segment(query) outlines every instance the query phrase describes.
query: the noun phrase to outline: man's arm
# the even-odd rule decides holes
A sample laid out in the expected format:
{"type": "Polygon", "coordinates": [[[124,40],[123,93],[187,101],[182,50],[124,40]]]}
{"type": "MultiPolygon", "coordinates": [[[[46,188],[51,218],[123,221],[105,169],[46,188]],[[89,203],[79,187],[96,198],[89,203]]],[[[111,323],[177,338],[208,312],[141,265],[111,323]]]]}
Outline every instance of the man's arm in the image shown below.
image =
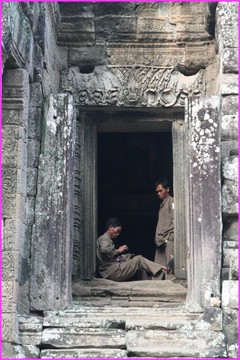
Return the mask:
{"type": "Polygon", "coordinates": [[[128,246],[127,245],[123,245],[121,246],[117,249],[115,249],[115,247],[112,241],[110,241],[107,239],[102,238],[99,242],[101,252],[109,259],[114,259],[120,255],[127,250],[128,250],[128,246]]]}

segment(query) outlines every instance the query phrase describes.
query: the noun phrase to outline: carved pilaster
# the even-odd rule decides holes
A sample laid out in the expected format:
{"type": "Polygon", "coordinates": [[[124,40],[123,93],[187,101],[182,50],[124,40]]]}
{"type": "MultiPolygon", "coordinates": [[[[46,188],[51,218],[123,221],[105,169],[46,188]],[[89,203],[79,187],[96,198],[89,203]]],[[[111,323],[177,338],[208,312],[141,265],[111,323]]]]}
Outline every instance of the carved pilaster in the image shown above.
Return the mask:
{"type": "Polygon", "coordinates": [[[97,219],[96,212],[97,207],[96,164],[97,131],[95,121],[84,113],[80,115],[80,117],[77,126],[77,134],[75,164],[75,194],[74,229],[73,262],[73,276],[74,280],[85,279],[90,279],[94,276],[95,268],[95,243],[97,236],[97,219]]]}
{"type": "Polygon", "coordinates": [[[23,250],[24,242],[26,219],[26,184],[27,162],[27,136],[28,114],[29,86],[28,74],[25,70],[13,69],[4,71],[3,76],[2,120],[2,159],[3,181],[2,191],[3,197],[3,207],[2,211],[3,221],[2,265],[2,301],[3,323],[3,341],[17,343],[18,341],[18,328],[17,311],[19,303],[19,281],[20,265],[23,250]]]}
{"type": "Polygon", "coordinates": [[[187,182],[187,189],[186,193],[187,203],[187,235],[188,269],[188,303],[195,304],[206,307],[211,306],[211,302],[215,300],[219,301],[220,295],[221,247],[222,230],[221,211],[221,189],[220,166],[220,98],[212,96],[212,97],[195,97],[188,99],[188,106],[186,109],[187,135],[187,174],[186,178],[187,182]]]}
{"type": "Polygon", "coordinates": [[[35,223],[33,227],[31,262],[31,273],[30,296],[32,308],[40,310],[65,308],[71,301],[72,244],[73,218],[73,193],[74,171],[75,127],[75,110],[72,96],[65,94],[59,94],[57,95],[51,95],[45,104],[44,121],[44,131],[40,156],[35,213],[35,223]]]}

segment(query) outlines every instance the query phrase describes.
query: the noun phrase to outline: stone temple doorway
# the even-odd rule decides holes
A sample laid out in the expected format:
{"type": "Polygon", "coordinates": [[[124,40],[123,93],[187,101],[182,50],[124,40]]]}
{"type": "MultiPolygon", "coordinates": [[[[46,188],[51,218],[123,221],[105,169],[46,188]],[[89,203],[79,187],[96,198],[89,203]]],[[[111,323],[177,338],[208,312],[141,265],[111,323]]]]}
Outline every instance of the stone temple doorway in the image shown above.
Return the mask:
{"type": "Polygon", "coordinates": [[[165,126],[161,132],[161,124],[158,132],[102,132],[98,134],[98,168],[97,172],[98,194],[98,234],[102,234],[105,230],[105,224],[108,217],[115,216],[121,219],[123,223],[123,232],[116,241],[119,245],[124,243],[128,244],[130,251],[135,254],[140,254],[152,260],[154,259],[155,247],[154,240],[157,217],[159,206],[159,201],[154,192],[154,183],[156,179],[164,176],[168,178],[171,184],[172,190],[173,178],[173,167],[172,138],[171,125],[167,130],[165,126]]]}
{"type": "Polygon", "coordinates": [[[87,280],[93,278],[96,270],[96,238],[105,231],[106,220],[112,216],[119,217],[123,222],[124,230],[119,238],[119,242],[127,243],[131,252],[137,254],[142,254],[150,259],[154,259],[155,248],[154,239],[159,203],[154,191],[154,183],[158,177],[164,176],[168,177],[172,185],[176,202],[175,211],[175,228],[178,235],[178,240],[174,251],[176,259],[175,266],[176,273],[179,278],[186,279],[186,242],[185,209],[185,161],[184,143],[185,125],[183,113],[179,109],[174,111],[139,111],[99,112],[83,112],[79,114],[77,124],[75,166],[75,199],[73,259],[73,279],[79,279],[87,280]]]}

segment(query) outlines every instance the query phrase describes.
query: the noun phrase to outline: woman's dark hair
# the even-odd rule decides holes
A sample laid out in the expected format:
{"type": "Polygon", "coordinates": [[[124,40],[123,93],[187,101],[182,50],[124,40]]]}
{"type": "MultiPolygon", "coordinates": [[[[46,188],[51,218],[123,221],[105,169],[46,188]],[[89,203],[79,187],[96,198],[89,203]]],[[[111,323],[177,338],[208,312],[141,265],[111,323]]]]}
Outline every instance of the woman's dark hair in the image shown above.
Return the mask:
{"type": "Polygon", "coordinates": [[[121,226],[122,228],[122,224],[120,220],[114,217],[110,218],[107,221],[106,226],[106,230],[108,230],[110,226],[115,227],[121,226]]]}
{"type": "Polygon", "coordinates": [[[169,182],[167,178],[164,177],[159,179],[155,182],[155,189],[158,185],[162,185],[163,187],[163,188],[167,189],[166,188],[170,187],[170,186],[169,182]]]}

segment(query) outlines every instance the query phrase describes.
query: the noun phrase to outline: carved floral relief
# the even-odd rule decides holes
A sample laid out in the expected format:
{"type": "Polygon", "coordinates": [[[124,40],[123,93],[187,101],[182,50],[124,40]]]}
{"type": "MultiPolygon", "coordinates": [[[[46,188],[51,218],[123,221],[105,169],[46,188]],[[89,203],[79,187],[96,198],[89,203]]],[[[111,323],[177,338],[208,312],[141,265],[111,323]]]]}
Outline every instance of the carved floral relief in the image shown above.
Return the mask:
{"type": "Polygon", "coordinates": [[[69,73],[62,75],[62,90],[72,92],[75,97],[75,101],[77,105],[98,106],[106,106],[111,105],[118,106],[157,107],[161,107],[184,106],[185,98],[188,96],[205,94],[205,83],[204,70],[200,70],[195,75],[187,76],[184,75],[174,68],[168,68],[137,66],[97,66],[92,73],[81,73],[78,67],[73,67],[69,69],[69,73]]]}

